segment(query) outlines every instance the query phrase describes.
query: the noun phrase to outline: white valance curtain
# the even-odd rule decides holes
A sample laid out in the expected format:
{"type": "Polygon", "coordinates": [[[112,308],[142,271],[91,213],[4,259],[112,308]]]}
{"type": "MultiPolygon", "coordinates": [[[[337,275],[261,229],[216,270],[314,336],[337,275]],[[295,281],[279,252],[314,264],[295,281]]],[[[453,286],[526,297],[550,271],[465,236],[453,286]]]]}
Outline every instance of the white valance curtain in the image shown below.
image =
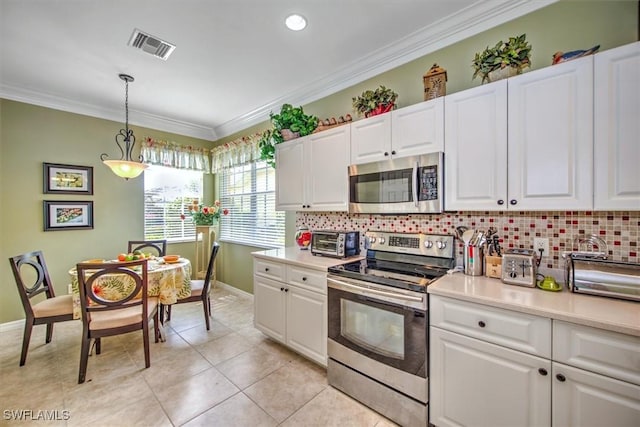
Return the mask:
{"type": "Polygon", "coordinates": [[[207,173],[211,173],[211,169],[209,155],[209,149],[205,148],[195,147],[188,145],[182,145],[172,142],[154,139],[149,137],[145,137],[142,142],[141,153],[144,163],[163,166],[200,171],[207,173]]]}
{"type": "Polygon", "coordinates": [[[212,160],[212,164],[211,168],[213,174],[222,171],[222,169],[240,165],[260,159],[260,150],[258,144],[262,134],[257,133],[252,135],[243,137],[216,147],[211,150],[212,160]]]}

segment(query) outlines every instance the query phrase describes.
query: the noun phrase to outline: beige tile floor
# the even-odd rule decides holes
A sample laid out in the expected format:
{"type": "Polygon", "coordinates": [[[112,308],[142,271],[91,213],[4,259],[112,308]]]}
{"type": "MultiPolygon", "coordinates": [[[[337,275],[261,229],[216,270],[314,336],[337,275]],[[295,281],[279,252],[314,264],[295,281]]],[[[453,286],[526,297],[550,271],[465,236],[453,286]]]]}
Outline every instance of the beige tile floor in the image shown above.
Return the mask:
{"type": "Polygon", "coordinates": [[[145,426],[393,426],[392,422],[328,385],[324,369],[269,339],[253,327],[253,297],[235,293],[221,287],[213,290],[213,318],[211,330],[206,332],[201,304],[186,304],[173,307],[172,321],[165,325],[167,341],[163,343],[151,343],[151,368],[145,369],[140,332],[103,339],[102,354],[90,356],[86,383],[77,385],[81,326],[79,321],[55,324],[52,343],[44,345],[45,326],[35,326],[26,365],[18,367],[23,328],[0,331],[0,425],[145,426]],[[32,410],[31,421],[18,421],[11,419],[13,411],[32,410]],[[45,411],[59,419],[51,421],[33,420],[45,413],[37,411],[45,411]]]}

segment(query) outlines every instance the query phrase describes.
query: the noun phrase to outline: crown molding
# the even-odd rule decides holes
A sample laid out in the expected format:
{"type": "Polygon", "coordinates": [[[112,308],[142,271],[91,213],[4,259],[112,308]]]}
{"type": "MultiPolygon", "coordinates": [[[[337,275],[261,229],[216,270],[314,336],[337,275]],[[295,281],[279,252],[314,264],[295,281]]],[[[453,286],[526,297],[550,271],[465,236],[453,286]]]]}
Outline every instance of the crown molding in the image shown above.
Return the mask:
{"type": "Polygon", "coordinates": [[[387,45],[365,57],[360,58],[341,69],[294,92],[289,93],[234,119],[215,127],[215,133],[220,137],[227,136],[267,120],[271,111],[278,110],[283,103],[302,105],[318,100],[418,58],[519,17],[554,3],[560,0],[539,0],[535,1],[523,0],[500,0],[487,2],[481,1],[455,14],[417,31],[394,43],[387,45]]]}
{"type": "MultiPolygon", "coordinates": [[[[218,126],[212,127],[133,110],[135,114],[131,124],[211,141],[236,133],[267,120],[271,111],[278,110],[282,104],[304,105],[318,100],[418,58],[556,2],[560,0],[493,0],[491,1],[479,1],[457,13],[411,34],[403,39],[382,47],[376,51],[351,63],[312,83],[297,90],[284,95],[218,126]]],[[[0,98],[17,101],[118,122],[122,121],[122,111],[67,99],[45,93],[37,92],[21,87],[0,84],[0,98]]]]}
{"type": "MultiPolygon", "coordinates": [[[[78,114],[119,122],[123,121],[123,110],[107,108],[87,103],[80,102],[41,92],[37,92],[21,87],[5,85],[0,85],[0,98],[21,102],[78,114]]],[[[150,114],[142,111],[130,109],[130,113],[133,112],[133,118],[128,119],[130,124],[157,130],[213,141],[220,139],[213,128],[157,115],[150,114]]]]}

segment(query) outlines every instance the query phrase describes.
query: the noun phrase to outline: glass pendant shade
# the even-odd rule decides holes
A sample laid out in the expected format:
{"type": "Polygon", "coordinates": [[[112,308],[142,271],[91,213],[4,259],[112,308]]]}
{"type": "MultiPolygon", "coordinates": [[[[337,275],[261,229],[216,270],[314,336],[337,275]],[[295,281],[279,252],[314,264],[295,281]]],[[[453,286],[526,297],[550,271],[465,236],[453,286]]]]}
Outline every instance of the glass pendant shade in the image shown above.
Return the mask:
{"type": "Polygon", "coordinates": [[[148,165],[138,162],[122,160],[104,160],[103,163],[107,166],[118,176],[126,179],[138,177],[148,166],[148,165]]]}
{"type": "Polygon", "coordinates": [[[138,161],[134,161],[131,156],[135,142],[135,137],[132,130],[128,129],[128,83],[134,81],[133,77],[125,74],[119,74],[119,78],[125,81],[125,110],[126,114],[125,119],[125,129],[121,129],[115,138],[116,143],[121,153],[121,158],[118,160],[107,160],[109,156],[105,152],[100,157],[104,164],[110,168],[116,175],[127,180],[139,176],[149,165],[142,163],[143,157],[138,155],[138,161]]]}

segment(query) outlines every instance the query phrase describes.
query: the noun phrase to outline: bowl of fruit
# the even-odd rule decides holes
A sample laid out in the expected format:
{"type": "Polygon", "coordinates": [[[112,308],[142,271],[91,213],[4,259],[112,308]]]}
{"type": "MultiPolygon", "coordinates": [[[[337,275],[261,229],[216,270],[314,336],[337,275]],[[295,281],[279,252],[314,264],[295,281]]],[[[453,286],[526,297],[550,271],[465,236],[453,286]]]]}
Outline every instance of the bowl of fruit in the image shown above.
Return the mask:
{"type": "Polygon", "coordinates": [[[150,253],[146,254],[141,251],[137,250],[136,251],[129,253],[122,253],[118,255],[117,259],[122,262],[125,261],[130,261],[148,259],[154,258],[154,256],[150,253]]]}

